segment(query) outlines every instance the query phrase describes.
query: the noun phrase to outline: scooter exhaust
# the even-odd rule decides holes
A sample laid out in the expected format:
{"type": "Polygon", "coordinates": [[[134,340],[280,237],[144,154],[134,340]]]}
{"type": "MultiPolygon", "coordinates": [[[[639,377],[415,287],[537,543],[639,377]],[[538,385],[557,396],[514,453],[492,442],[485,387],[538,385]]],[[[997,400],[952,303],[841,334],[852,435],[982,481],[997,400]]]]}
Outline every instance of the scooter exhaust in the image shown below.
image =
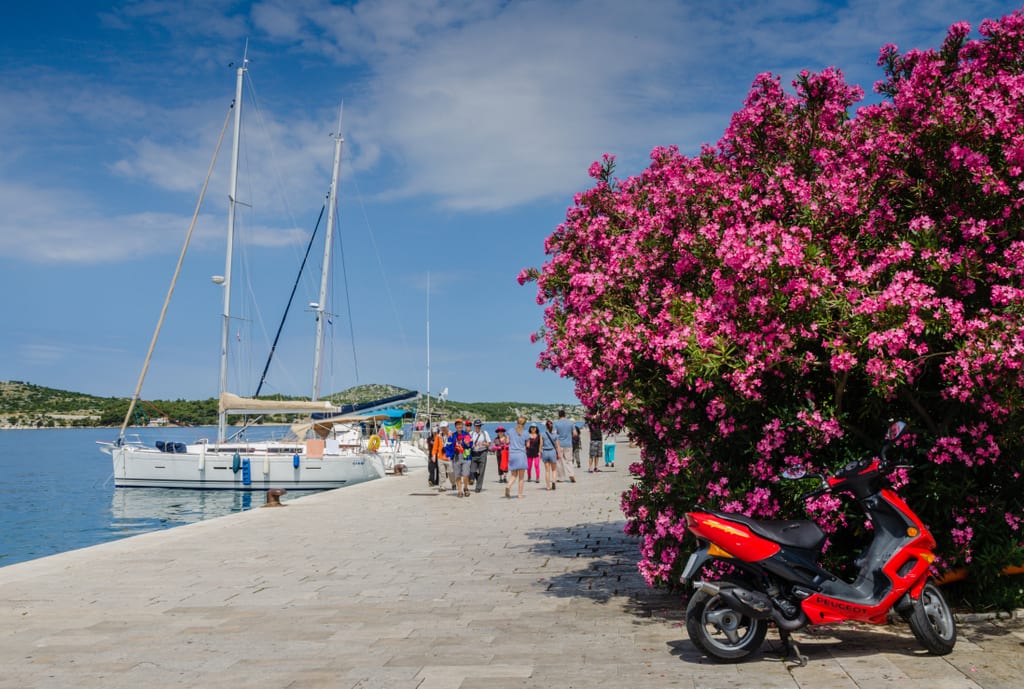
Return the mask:
{"type": "Polygon", "coordinates": [[[771,598],[763,592],[749,590],[738,586],[717,584],[705,581],[694,582],[694,587],[711,595],[718,595],[732,609],[741,614],[754,619],[770,619],[781,629],[787,631],[795,631],[807,625],[807,617],[801,610],[795,619],[787,619],[773,603],[771,598]]]}

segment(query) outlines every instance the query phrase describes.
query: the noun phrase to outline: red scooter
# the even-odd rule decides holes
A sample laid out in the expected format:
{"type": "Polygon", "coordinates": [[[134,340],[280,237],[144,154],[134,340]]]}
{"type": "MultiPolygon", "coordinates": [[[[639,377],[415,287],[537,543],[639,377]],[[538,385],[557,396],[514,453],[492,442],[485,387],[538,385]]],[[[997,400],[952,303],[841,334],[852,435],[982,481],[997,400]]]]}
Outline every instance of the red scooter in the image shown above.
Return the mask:
{"type": "Polygon", "coordinates": [[[814,521],[756,520],[743,515],[713,511],[687,512],[686,527],[697,537],[700,548],[691,554],[680,580],[694,582],[695,591],[686,610],[686,625],[691,641],[708,656],[718,661],[739,662],[758,650],[772,621],[778,627],[782,640],[802,665],[806,660],[789,634],[806,626],[853,620],[881,624],[893,609],[907,621],[916,639],[930,652],[939,656],[951,652],[957,639],[954,617],[938,586],[928,578],[936,542],[919,518],[891,487],[885,477],[890,466],[885,453],[907,428],[901,421],[890,427],[880,457],[852,462],[831,477],[791,471],[782,474],[786,479],[817,478],[822,487],[803,497],[808,498],[828,492],[853,495],[872,524],[872,540],[858,561],[859,571],[852,584],[816,564],[826,537],[814,521]],[[729,570],[729,574],[693,581],[704,571],[729,570]],[[713,567],[716,562],[727,563],[731,568],[713,567]]]}

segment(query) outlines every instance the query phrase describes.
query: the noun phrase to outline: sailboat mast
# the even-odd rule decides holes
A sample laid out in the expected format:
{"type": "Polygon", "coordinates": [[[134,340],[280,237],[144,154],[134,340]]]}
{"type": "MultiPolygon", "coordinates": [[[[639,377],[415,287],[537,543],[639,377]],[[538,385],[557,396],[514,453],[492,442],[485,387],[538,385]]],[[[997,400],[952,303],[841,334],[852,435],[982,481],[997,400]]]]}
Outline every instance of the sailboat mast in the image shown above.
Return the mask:
{"type": "MultiPolygon", "coordinates": [[[[228,348],[230,329],[231,281],[233,258],[233,248],[235,229],[235,213],[237,194],[237,179],[242,101],[243,77],[246,70],[247,58],[243,58],[242,64],[238,67],[236,83],[233,142],[230,172],[227,241],[224,280],[222,285],[224,292],[223,301],[219,393],[219,400],[227,390],[228,362],[228,348]]],[[[218,443],[224,442],[226,435],[226,410],[220,407],[218,418],[218,443]]]]}
{"type": "Polygon", "coordinates": [[[328,215],[325,236],[324,251],[319,298],[316,308],[316,334],[314,360],[312,400],[319,400],[323,349],[323,329],[326,312],[326,306],[329,272],[334,229],[338,179],[344,139],[341,132],[341,125],[342,115],[339,111],[338,130],[335,135],[335,145],[331,183],[328,202],[328,215]]]}
{"type": "Polygon", "coordinates": [[[426,380],[427,402],[427,428],[428,432],[432,428],[430,382],[430,273],[428,270],[427,277],[427,293],[426,316],[426,380]]]}

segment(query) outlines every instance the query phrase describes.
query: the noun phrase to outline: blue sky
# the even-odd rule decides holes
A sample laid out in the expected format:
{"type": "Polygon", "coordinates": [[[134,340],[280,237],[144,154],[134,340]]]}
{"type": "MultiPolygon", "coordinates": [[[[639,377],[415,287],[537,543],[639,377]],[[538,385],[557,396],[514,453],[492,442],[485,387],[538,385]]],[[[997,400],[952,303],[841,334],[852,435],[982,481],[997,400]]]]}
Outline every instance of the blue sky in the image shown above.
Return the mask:
{"type": "MultiPolygon", "coordinates": [[[[879,47],[891,41],[902,49],[938,47],[950,23],[1002,16],[1020,5],[980,0],[825,2],[778,0],[715,3],[602,0],[371,0],[344,3],[325,0],[139,0],[108,2],[38,0],[5,7],[0,33],[0,377],[106,396],[131,395],[234,88],[234,70],[248,42],[249,71],[239,188],[241,244],[235,283],[260,304],[257,310],[236,299],[231,388],[250,395],[329,184],[338,108],[344,102],[345,153],[338,206],[345,272],[334,281],[329,361],[321,388],[328,393],[362,383],[390,383],[426,392],[427,304],[430,310],[431,392],[464,401],[573,402],[572,382],[534,368],[541,347],[528,339],[542,321],[534,287],[516,284],[518,270],[543,263],[543,240],[562,219],[575,193],[588,187],[587,167],[606,152],[617,156],[620,177],[641,171],[653,146],[676,144],[689,155],[718,140],[758,72],[773,71],[788,84],[798,71],[836,65],[871,96],[879,47]]],[[[217,389],[221,291],[208,278],[224,272],[228,146],[220,158],[142,395],[147,399],[212,397],[217,389]]],[[[304,278],[265,392],[310,394],[313,318],[303,307],[316,299],[317,276],[304,278]]],[[[318,248],[309,268],[319,271],[318,248]]]]}

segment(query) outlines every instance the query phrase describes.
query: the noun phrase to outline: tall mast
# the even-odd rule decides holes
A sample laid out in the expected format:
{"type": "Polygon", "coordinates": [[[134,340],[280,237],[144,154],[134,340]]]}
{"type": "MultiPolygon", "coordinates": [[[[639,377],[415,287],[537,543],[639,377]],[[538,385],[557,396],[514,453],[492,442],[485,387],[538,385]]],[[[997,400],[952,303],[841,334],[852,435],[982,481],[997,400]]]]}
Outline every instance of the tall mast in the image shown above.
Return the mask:
{"type": "MultiPolygon", "coordinates": [[[[230,329],[230,315],[231,281],[233,258],[233,248],[235,229],[235,211],[237,195],[237,173],[238,167],[243,78],[247,63],[247,57],[243,57],[242,65],[237,68],[236,90],[234,104],[234,127],[228,198],[229,202],[226,259],[223,287],[224,292],[223,301],[219,391],[219,400],[227,390],[228,362],[228,348],[230,329]]],[[[218,416],[218,443],[224,442],[226,434],[226,411],[221,407],[218,416]]]]}
{"type": "Polygon", "coordinates": [[[323,351],[323,328],[326,311],[327,290],[335,219],[335,212],[337,193],[337,186],[344,139],[341,132],[342,110],[339,110],[338,131],[334,134],[335,142],[332,176],[328,202],[328,215],[325,236],[324,252],[319,295],[319,300],[315,308],[316,316],[316,336],[314,358],[313,383],[312,400],[318,400],[320,393],[320,385],[323,351]]]}
{"type": "Polygon", "coordinates": [[[430,273],[428,270],[427,277],[427,293],[426,316],[426,381],[427,403],[427,428],[428,432],[432,428],[431,417],[430,371],[430,273]]]}

